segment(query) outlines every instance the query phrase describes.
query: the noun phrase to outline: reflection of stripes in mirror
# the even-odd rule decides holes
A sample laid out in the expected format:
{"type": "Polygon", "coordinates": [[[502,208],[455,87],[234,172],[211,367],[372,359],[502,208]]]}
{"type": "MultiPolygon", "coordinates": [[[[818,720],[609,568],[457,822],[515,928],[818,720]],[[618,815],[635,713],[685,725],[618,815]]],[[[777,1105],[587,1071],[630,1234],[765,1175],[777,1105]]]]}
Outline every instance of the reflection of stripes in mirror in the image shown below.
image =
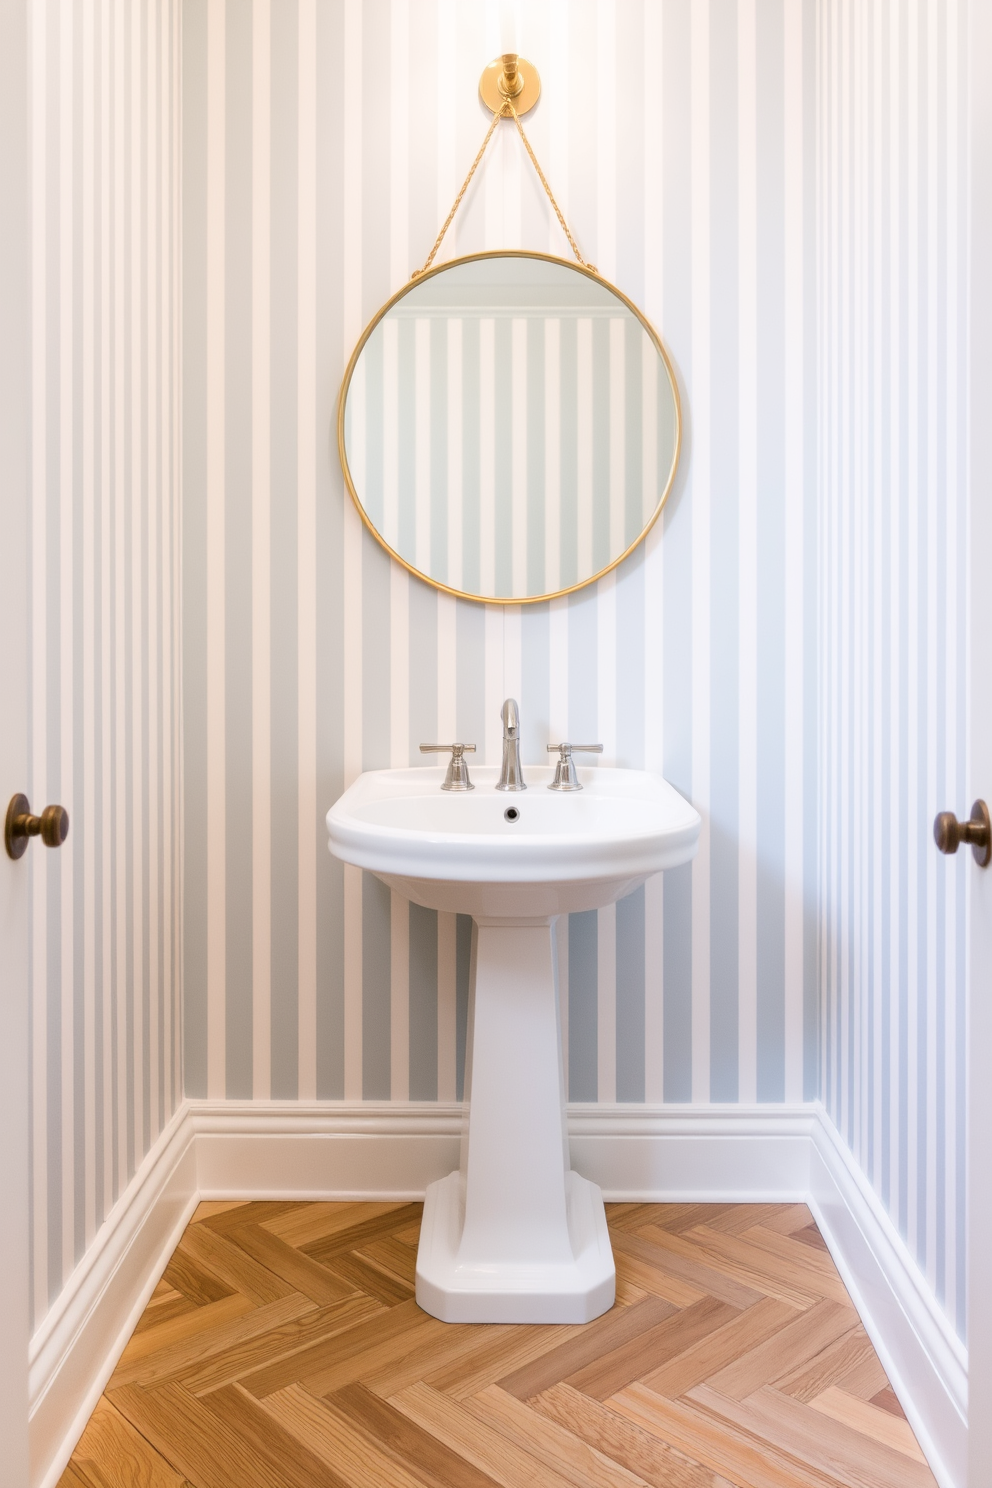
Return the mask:
{"type": "Polygon", "coordinates": [[[433,572],[431,545],[431,497],[432,491],[431,444],[431,321],[418,318],[415,323],[414,430],[414,470],[415,514],[413,561],[415,567],[422,572],[433,572]]]}
{"type": "MultiPolygon", "coordinates": [[[[399,539],[399,476],[398,469],[399,447],[398,408],[398,328],[396,323],[388,319],[382,323],[383,336],[382,361],[383,368],[382,385],[383,412],[381,430],[383,469],[382,513],[382,534],[391,547],[397,550],[399,539]]],[[[356,489],[363,490],[356,482],[356,489]]]]}
{"type": "Polygon", "coordinates": [[[447,457],[446,462],[447,568],[445,582],[457,590],[463,587],[463,459],[463,383],[462,360],[464,321],[452,317],[447,323],[447,354],[446,361],[447,383],[447,457]]]}
{"type": "Polygon", "coordinates": [[[627,545],[626,530],[627,485],[626,472],[626,432],[627,422],[626,399],[626,320],[616,318],[609,321],[609,552],[611,556],[619,554],[627,545]]]}
{"type": "Polygon", "coordinates": [[[593,572],[593,465],[594,443],[593,402],[593,347],[592,320],[581,317],[577,322],[576,355],[577,388],[576,393],[577,415],[575,429],[576,442],[577,554],[577,574],[569,582],[593,572]]]}
{"type": "Polygon", "coordinates": [[[654,344],[632,316],[521,314],[515,306],[511,314],[385,317],[354,368],[345,414],[345,437],[352,477],[374,527],[410,566],[455,589],[497,598],[552,593],[586,579],[631,545],[654,514],[669,472],[676,430],[671,389],[654,344]]]}
{"type": "Polygon", "coordinates": [[[528,366],[527,345],[528,321],[515,317],[511,330],[511,441],[509,449],[511,501],[511,594],[528,593],[528,527],[527,520],[528,494],[528,366]]]}
{"type": "Polygon", "coordinates": [[[480,594],[490,596],[496,593],[496,531],[495,508],[496,470],[495,406],[495,321],[486,317],[480,323],[479,350],[479,475],[480,497],[479,556],[480,594]]]}
{"type": "Polygon", "coordinates": [[[561,429],[560,406],[561,393],[560,360],[560,320],[550,317],[544,323],[544,356],[545,378],[544,415],[544,522],[545,530],[544,557],[545,583],[548,592],[554,592],[561,587],[561,487],[561,429]]]}
{"type": "Polygon", "coordinates": [[[639,531],[648,522],[656,507],[660,494],[658,475],[658,418],[660,414],[659,399],[659,361],[655,348],[647,337],[641,337],[641,490],[639,531]]]}

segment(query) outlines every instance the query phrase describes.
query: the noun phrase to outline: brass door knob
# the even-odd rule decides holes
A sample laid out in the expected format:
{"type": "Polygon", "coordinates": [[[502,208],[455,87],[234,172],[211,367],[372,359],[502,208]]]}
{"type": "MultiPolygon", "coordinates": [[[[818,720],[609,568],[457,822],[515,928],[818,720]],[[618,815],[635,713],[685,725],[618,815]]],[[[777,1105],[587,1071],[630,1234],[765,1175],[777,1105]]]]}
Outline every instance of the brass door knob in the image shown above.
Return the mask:
{"type": "Polygon", "coordinates": [[[11,799],[7,810],[5,826],[5,844],[8,855],[15,860],[24,855],[31,837],[39,835],[46,846],[59,847],[66,839],[69,829],[69,814],[61,805],[51,804],[38,816],[31,814],[28,798],[22,794],[15,794],[11,799]]]}
{"type": "Polygon", "coordinates": [[[934,820],[934,839],[940,851],[946,854],[955,854],[961,843],[970,843],[976,862],[982,867],[987,866],[992,858],[992,823],[988,807],[983,799],[979,799],[973,803],[970,819],[960,823],[952,811],[939,813],[934,820]]]}

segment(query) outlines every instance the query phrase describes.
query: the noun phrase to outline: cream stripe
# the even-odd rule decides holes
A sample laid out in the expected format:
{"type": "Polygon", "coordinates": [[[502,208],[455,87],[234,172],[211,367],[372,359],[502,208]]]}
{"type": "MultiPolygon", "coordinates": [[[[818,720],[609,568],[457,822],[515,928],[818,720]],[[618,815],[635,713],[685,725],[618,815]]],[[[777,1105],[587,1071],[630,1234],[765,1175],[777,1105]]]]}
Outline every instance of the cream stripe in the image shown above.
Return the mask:
{"type": "MultiPolygon", "coordinates": [[[[32,284],[32,489],[31,512],[31,800],[47,798],[48,775],[45,757],[47,722],[46,668],[41,661],[47,657],[47,575],[45,541],[47,493],[47,287],[43,271],[48,249],[46,161],[48,145],[47,34],[47,9],[41,6],[32,18],[31,140],[32,284]]],[[[48,935],[46,868],[40,853],[34,852],[30,864],[32,1008],[33,1261],[34,1271],[33,1322],[35,1329],[48,1311],[48,1080],[47,1013],[48,935]]]]}
{"type": "Polygon", "coordinates": [[[484,706],[483,739],[478,741],[483,763],[498,766],[501,758],[502,732],[500,712],[503,701],[508,694],[505,687],[504,662],[504,626],[506,607],[486,606],[484,628],[484,706]]]}
{"type": "Polygon", "coordinates": [[[145,199],[147,259],[143,287],[146,298],[146,478],[147,544],[145,588],[148,619],[148,635],[144,666],[148,701],[147,782],[148,814],[148,955],[149,1049],[147,1069],[150,1119],[145,1141],[150,1145],[161,1130],[159,1118],[159,1012],[164,994],[159,962],[160,862],[159,806],[162,799],[162,755],[159,696],[161,547],[159,541],[159,522],[162,500],[160,477],[162,430],[160,419],[160,371],[157,306],[161,272],[156,166],[162,102],[158,87],[158,56],[154,9],[148,9],[145,68],[146,127],[145,199]]]}
{"type": "MultiPolygon", "coordinates": [[[[890,329],[888,378],[891,386],[897,386],[901,375],[901,343],[900,298],[904,269],[899,235],[901,150],[900,124],[902,104],[901,78],[899,64],[900,49],[899,6],[889,10],[889,45],[888,66],[889,108],[888,219],[891,248],[888,268],[890,329]]],[[[899,1217],[901,1204],[900,1149],[900,1097],[905,1075],[899,1058],[901,999],[894,995],[890,1000],[889,1048],[890,1054],[890,1213],[899,1217]]],[[[899,865],[901,861],[900,832],[902,821],[899,769],[891,770],[889,794],[890,830],[890,983],[894,989],[904,985],[899,932],[899,865]]],[[[888,706],[894,748],[899,748],[901,679],[898,662],[901,634],[900,603],[901,578],[899,545],[892,542],[890,557],[890,615],[889,619],[890,675],[888,706]]],[[[898,409],[889,412],[889,531],[895,534],[903,517],[903,480],[898,409]]]]}
{"type": "MultiPolygon", "coordinates": [[[[499,750],[501,755],[502,745],[501,709],[503,698],[512,697],[521,702],[523,689],[522,674],[522,625],[521,606],[508,606],[502,608],[502,694],[495,710],[495,721],[499,736],[499,750]]],[[[531,761],[522,749],[522,760],[525,765],[531,761]]]]}
{"type": "Polygon", "coordinates": [[[448,322],[447,335],[447,564],[447,581],[453,588],[460,589],[463,581],[462,559],[463,555],[463,413],[462,408],[463,374],[462,356],[463,346],[463,321],[453,318],[448,322]]]}
{"type": "Polygon", "coordinates": [[[398,564],[392,563],[390,567],[390,764],[392,768],[402,768],[414,763],[425,763],[419,755],[412,761],[410,754],[409,690],[410,647],[409,634],[409,572],[398,564]]]}
{"type": "Polygon", "coordinates": [[[102,1050],[103,1100],[101,1118],[104,1172],[103,1192],[97,1197],[100,1216],[105,1217],[112,1206],[114,1153],[113,1138],[114,1107],[113,1102],[114,1049],[112,1019],[113,967],[113,893],[111,828],[113,803],[112,759],[111,542],[110,535],[112,504],[111,457],[111,388],[110,365],[111,333],[110,237],[111,227],[110,167],[112,155],[110,132],[110,0],[103,0],[101,7],[100,61],[101,73],[99,150],[101,167],[100,206],[100,356],[101,360],[100,501],[101,552],[100,556],[101,704],[101,790],[103,814],[101,898],[102,1050]]]}
{"type": "Polygon", "coordinates": [[[430,321],[418,318],[414,323],[414,348],[415,370],[414,395],[414,466],[415,566],[422,571],[430,571],[432,567],[431,478],[432,447],[431,432],[432,397],[431,378],[430,321]]]}
{"type": "Polygon", "coordinates": [[[324,832],[317,810],[316,703],[316,472],[317,448],[316,377],[316,0],[300,0],[298,11],[298,330],[297,426],[298,495],[297,522],[298,719],[298,882],[299,986],[298,997],[298,1097],[303,1100],[316,1098],[317,984],[316,949],[317,903],[316,864],[317,834],[324,832]]]}
{"type": "MultiPolygon", "coordinates": [[[[909,720],[907,797],[904,808],[907,831],[907,859],[909,956],[907,969],[908,1053],[907,1079],[909,1120],[908,1141],[907,1223],[911,1246],[915,1249],[917,1232],[918,1187],[916,1181],[920,1143],[926,1138],[922,1126],[918,1067],[918,1011],[921,994],[919,965],[915,945],[919,914],[918,891],[919,875],[917,835],[912,828],[917,816],[920,762],[918,728],[921,714],[917,669],[920,644],[919,543],[918,530],[920,499],[918,462],[909,458],[903,520],[907,526],[907,575],[908,625],[905,641],[908,663],[907,714],[909,720]]],[[[919,0],[908,0],[906,9],[907,37],[907,202],[909,224],[917,224],[919,209],[918,184],[914,167],[919,159],[919,0]]],[[[916,432],[919,418],[919,329],[917,313],[920,280],[919,241],[911,227],[908,233],[907,292],[911,312],[907,317],[906,375],[907,379],[907,432],[916,432]]]]}
{"type": "MultiPolygon", "coordinates": [[[[73,150],[75,134],[74,39],[73,12],[65,7],[60,14],[59,41],[60,98],[59,103],[59,270],[60,403],[59,438],[59,619],[60,757],[58,776],[63,803],[72,814],[75,805],[74,790],[75,723],[73,701],[75,579],[74,568],[74,441],[76,413],[74,394],[74,251],[75,243],[73,150]]],[[[62,1278],[68,1277],[74,1265],[75,1178],[74,981],[75,936],[73,851],[61,851],[57,860],[60,881],[61,1081],[62,1278]]]]}
{"type": "Polygon", "coordinates": [[[115,1199],[128,1181],[128,1131],[126,1005],[129,980],[127,957],[127,817],[126,770],[125,585],[124,581],[126,477],[125,464],[125,272],[125,194],[124,189],[125,89],[123,5],[117,1],[113,18],[114,56],[113,200],[114,262],[114,307],[113,311],[114,361],[113,416],[114,420],[113,495],[114,551],[113,561],[114,645],[114,754],[116,827],[114,853],[116,937],[114,975],[115,988],[118,1155],[115,1199]]]}
{"type": "Polygon", "coordinates": [[[709,904],[710,864],[709,827],[710,775],[710,653],[709,649],[710,615],[709,550],[710,546],[710,246],[709,17],[705,8],[697,4],[691,10],[691,235],[693,271],[691,293],[692,323],[691,359],[693,383],[695,459],[692,480],[692,800],[703,819],[697,855],[692,864],[692,1100],[708,1101],[710,1085],[710,927],[709,904]]]}
{"type": "Polygon", "coordinates": [[[591,96],[584,90],[586,101],[593,105],[596,124],[596,264],[601,274],[612,282],[616,280],[617,260],[617,61],[615,0],[600,0],[595,9],[596,23],[596,88],[591,96]]]}
{"type": "Polygon", "coordinates": [[[479,321],[479,377],[480,399],[479,461],[480,519],[480,592],[484,595],[494,595],[496,590],[495,567],[495,478],[496,456],[495,433],[495,328],[493,319],[484,318],[479,321]]]}
{"type": "MultiPolygon", "coordinates": [[[[390,69],[389,96],[390,118],[389,231],[390,253],[390,292],[395,292],[408,281],[413,265],[410,261],[409,242],[409,174],[410,156],[409,83],[410,50],[409,37],[409,0],[390,0],[390,69]]],[[[361,83],[356,80],[354,101],[357,105],[361,97],[361,83]]],[[[350,355],[350,348],[346,348],[346,356],[350,355]]]]}
{"type": "Polygon", "coordinates": [[[130,511],[131,647],[130,693],[126,704],[131,723],[131,955],[129,991],[133,1030],[133,1102],[130,1118],[133,1132],[135,1168],[147,1149],[148,1135],[144,1120],[144,1095],[147,1079],[144,1050],[145,1033],[144,980],[147,911],[143,869],[145,862],[144,802],[148,782],[145,725],[142,703],[142,687],[144,666],[143,639],[142,497],[144,476],[141,437],[135,437],[142,424],[142,396],[147,373],[143,356],[141,300],[142,292],[142,160],[140,148],[144,90],[141,63],[141,16],[131,16],[129,72],[130,100],[129,134],[134,143],[131,151],[127,201],[130,235],[130,260],[127,291],[130,311],[131,342],[129,351],[131,452],[128,503],[130,511]]]}
{"type": "Polygon", "coordinates": [[[270,209],[271,131],[270,64],[271,25],[270,0],[252,0],[252,632],[252,1014],[253,1098],[266,1101],[271,1095],[271,661],[271,406],[270,209]]]}
{"type": "Polygon", "coordinates": [[[617,318],[609,320],[609,542],[611,555],[622,552],[625,546],[626,493],[626,335],[626,320],[617,318]]]}
{"type": "Polygon", "coordinates": [[[206,543],[207,549],[206,642],[207,812],[207,1080],[209,1097],[223,1098],[226,1088],[226,787],[225,486],[225,196],[226,109],[225,0],[209,0],[207,15],[207,139],[206,358],[207,400],[206,467],[207,482],[206,543]]]}
{"type": "Polygon", "coordinates": [[[561,449],[560,396],[561,369],[560,320],[548,318],[544,323],[544,344],[545,372],[544,395],[545,419],[544,454],[545,508],[545,584],[547,592],[555,592],[560,588],[561,502],[561,449]]]}
{"type": "MultiPolygon", "coordinates": [[[[657,187],[657,164],[664,159],[663,100],[655,80],[663,74],[664,29],[662,8],[648,3],[643,6],[644,127],[644,301],[646,316],[659,328],[664,324],[664,192],[657,187]]],[[[664,772],[664,520],[659,521],[646,539],[644,557],[644,601],[645,709],[644,767],[649,771],[664,772]]],[[[645,1101],[658,1103],[664,1099],[664,876],[656,875],[645,884],[645,1101]]]]}
{"type": "MultiPolygon", "coordinates": [[[[361,331],[362,281],[362,175],[363,161],[361,116],[362,38],[362,8],[360,0],[344,0],[344,57],[342,167],[344,220],[352,225],[343,237],[342,261],[343,357],[346,361],[361,331]]],[[[343,508],[343,601],[344,635],[342,721],[345,787],[355,779],[362,769],[362,590],[361,571],[363,542],[361,522],[353,503],[346,499],[343,508]]],[[[344,868],[344,1093],[346,1100],[362,1097],[362,902],[361,871],[347,864],[344,868]]]]}
{"type": "Polygon", "coordinates": [[[94,134],[95,118],[94,11],[84,7],[81,16],[82,251],[81,272],[82,303],[81,392],[82,503],[80,512],[82,547],[82,726],[81,730],[83,851],[83,912],[80,930],[83,948],[84,1133],[84,1244],[88,1246],[96,1232],[96,1174],[97,1109],[96,1102],[96,953],[97,946],[96,881],[97,812],[96,807],[95,644],[96,597],[95,592],[95,441],[94,332],[95,245],[94,134]]]}
{"type": "MultiPolygon", "coordinates": [[[[874,754],[872,769],[874,855],[874,954],[872,970],[875,989],[873,1032],[875,1055],[873,1072],[874,1096],[872,1119],[875,1136],[874,1165],[870,1176],[877,1190],[881,1185],[883,1104],[882,1100],[884,1056],[882,1010],[883,986],[883,953],[882,879],[885,866],[885,850],[882,837],[884,778],[885,764],[882,751],[884,704],[882,578],[883,548],[883,473],[882,360],[884,353],[882,329],[882,241],[883,197],[877,186],[873,194],[872,227],[872,271],[876,292],[873,297],[872,356],[871,375],[873,383],[872,425],[874,509],[874,560],[872,578],[874,653],[874,754]]],[[[882,87],[883,64],[881,8],[876,8],[873,18],[872,52],[873,56],[872,95],[873,172],[875,184],[882,180],[882,144],[883,140],[882,87]]]]}
{"type": "MultiPolygon", "coordinates": [[[[927,695],[925,703],[927,726],[927,784],[926,821],[932,821],[940,806],[937,770],[937,718],[946,716],[945,699],[938,694],[937,609],[938,501],[942,526],[946,523],[946,502],[941,502],[938,481],[938,308],[940,303],[938,265],[941,205],[938,194],[938,161],[937,70],[939,57],[936,7],[931,1],[926,8],[926,108],[927,219],[925,223],[927,263],[927,458],[926,481],[927,521],[927,695]]],[[[921,1197],[927,1214],[925,1270],[932,1289],[936,1290],[938,1206],[936,1202],[938,1161],[937,1128],[938,1031],[937,1026],[937,855],[929,850],[926,860],[927,926],[927,1048],[926,1155],[926,1192],[921,1197]]]]}
{"type": "MultiPolygon", "coordinates": [[[[959,393],[958,370],[958,317],[960,313],[958,272],[959,150],[956,104],[959,95],[958,60],[958,12],[955,0],[951,0],[947,7],[946,77],[945,88],[950,105],[946,110],[946,281],[944,307],[946,330],[946,372],[943,413],[946,432],[946,487],[953,498],[947,502],[946,594],[955,597],[960,536],[958,519],[959,485],[957,418],[959,393]]],[[[954,1099],[957,1052],[966,1030],[957,1021],[957,920],[960,871],[947,874],[945,987],[946,1027],[945,1056],[945,1147],[942,1161],[946,1180],[945,1209],[948,1223],[945,1249],[946,1267],[946,1309],[951,1318],[957,1318],[959,1297],[966,1278],[957,1274],[957,1220],[958,1214],[957,1149],[960,1136],[954,1099]]],[[[948,607],[946,772],[944,784],[948,800],[961,800],[963,783],[958,776],[958,727],[964,722],[962,700],[958,688],[959,636],[952,600],[948,607]]]]}
{"type": "Polygon", "coordinates": [[[742,0],[738,10],[738,319],[739,601],[738,872],[739,1100],[750,1103],[756,1099],[757,1023],[757,412],[756,400],[757,278],[756,18],[754,0],[742,0]]]}
{"type": "Polygon", "coordinates": [[[804,696],[803,655],[804,439],[804,398],[803,277],[805,248],[803,234],[803,12],[796,6],[783,7],[784,162],[785,244],[784,318],[785,568],[785,782],[785,1098],[788,1103],[803,1099],[803,930],[804,908],[803,772],[804,758],[803,717],[804,696]]]}
{"type": "Polygon", "coordinates": [[[593,556],[593,353],[592,322],[588,318],[577,318],[576,325],[576,423],[577,461],[576,484],[577,538],[577,578],[581,579],[594,573],[593,556]]]}
{"type": "Polygon", "coordinates": [[[511,465],[510,473],[511,499],[512,591],[514,595],[527,594],[528,525],[527,518],[528,488],[528,396],[527,321],[522,319],[512,319],[511,324],[511,465]]]}

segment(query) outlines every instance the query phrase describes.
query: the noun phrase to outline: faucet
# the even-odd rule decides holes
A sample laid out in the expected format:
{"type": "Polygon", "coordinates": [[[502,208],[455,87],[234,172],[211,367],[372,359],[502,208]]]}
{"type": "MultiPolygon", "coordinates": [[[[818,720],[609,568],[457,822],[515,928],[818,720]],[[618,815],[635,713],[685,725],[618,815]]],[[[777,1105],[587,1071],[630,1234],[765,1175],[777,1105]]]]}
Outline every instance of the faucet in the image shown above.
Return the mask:
{"type": "Polygon", "coordinates": [[[503,741],[502,762],[499,780],[495,789],[502,791],[521,791],[527,788],[523,780],[519,752],[519,712],[516,700],[509,698],[504,701],[501,712],[503,727],[503,741]]]}

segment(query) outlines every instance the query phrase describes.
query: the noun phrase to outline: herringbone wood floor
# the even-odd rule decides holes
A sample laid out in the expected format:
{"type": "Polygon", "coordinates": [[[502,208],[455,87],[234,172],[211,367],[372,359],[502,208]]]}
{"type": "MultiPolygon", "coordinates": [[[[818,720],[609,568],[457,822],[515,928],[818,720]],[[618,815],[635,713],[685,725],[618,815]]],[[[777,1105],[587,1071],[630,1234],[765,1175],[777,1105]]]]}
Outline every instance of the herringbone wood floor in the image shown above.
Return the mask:
{"type": "Polygon", "coordinates": [[[510,1488],[838,1488],[931,1488],[933,1478],[805,1205],[612,1205],[608,1212],[618,1274],[617,1306],[592,1324],[575,1327],[446,1325],[419,1311],[413,1296],[420,1204],[215,1203],[201,1205],[166,1270],[62,1478],[63,1488],[510,1488]]]}

